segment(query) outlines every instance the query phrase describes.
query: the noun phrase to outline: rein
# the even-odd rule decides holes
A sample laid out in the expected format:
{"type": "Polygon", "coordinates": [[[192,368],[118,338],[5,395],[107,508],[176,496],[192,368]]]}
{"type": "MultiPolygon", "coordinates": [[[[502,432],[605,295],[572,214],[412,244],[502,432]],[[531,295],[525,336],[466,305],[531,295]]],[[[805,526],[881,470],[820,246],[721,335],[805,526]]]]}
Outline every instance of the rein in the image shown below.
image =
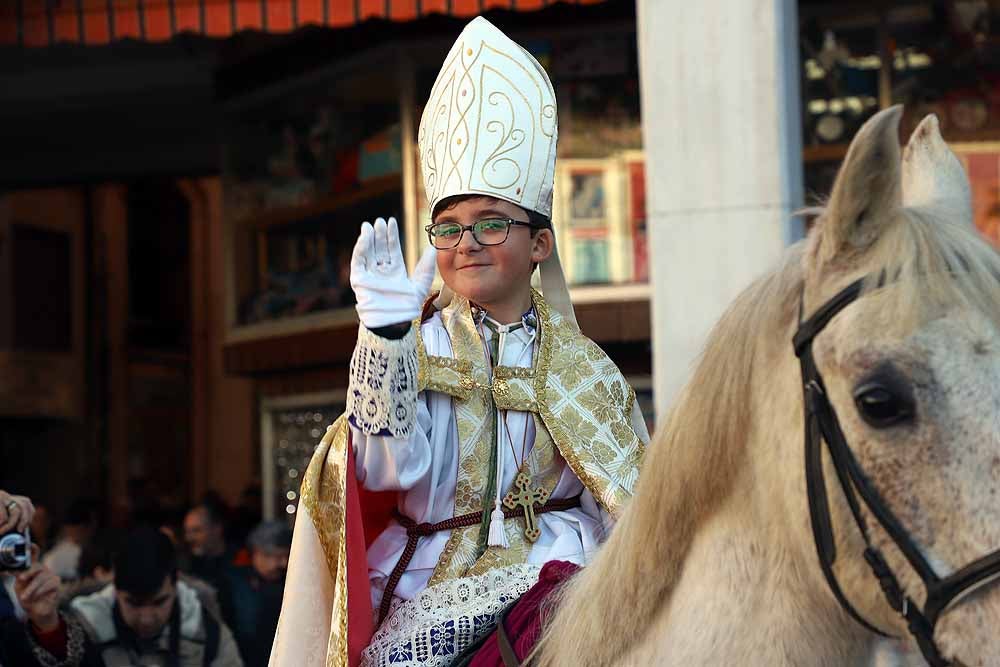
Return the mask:
{"type": "Polygon", "coordinates": [[[794,349],[800,363],[804,395],[805,431],[805,467],[809,509],[814,540],[822,571],[830,589],[843,609],[863,627],[881,636],[890,636],[865,620],[847,599],[836,578],[833,567],[837,557],[823,468],[822,448],[825,444],[855,522],[865,542],[864,558],[879,583],[888,604],[904,618],[927,663],[933,667],[946,667],[951,663],[943,658],[934,640],[935,628],[942,612],[957,598],[1000,572],[1000,549],[941,579],[920,552],[912,539],[872,485],[849,447],[813,356],[812,345],[815,338],[835,316],[861,296],[864,278],[849,285],[821,307],[806,321],[802,321],[803,303],[800,299],[800,325],[793,339],[794,349]],[[872,544],[867,524],[862,514],[859,498],[899,549],[923,582],[927,595],[923,609],[903,592],[896,576],[877,547],[872,544]]]}

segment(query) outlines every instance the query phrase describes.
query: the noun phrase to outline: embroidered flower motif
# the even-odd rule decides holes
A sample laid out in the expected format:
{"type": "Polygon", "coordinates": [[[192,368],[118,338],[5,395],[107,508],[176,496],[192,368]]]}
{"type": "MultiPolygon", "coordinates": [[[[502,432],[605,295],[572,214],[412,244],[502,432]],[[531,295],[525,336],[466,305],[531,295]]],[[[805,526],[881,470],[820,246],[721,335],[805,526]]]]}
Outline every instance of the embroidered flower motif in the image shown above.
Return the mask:
{"type": "Polygon", "coordinates": [[[597,435],[597,428],[588,420],[583,417],[578,411],[571,409],[566,409],[560,415],[563,424],[574,440],[578,441],[589,441],[597,435]]]}
{"type": "Polygon", "coordinates": [[[408,642],[404,644],[398,644],[390,647],[388,654],[388,662],[391,664],[395,664],[409,661],[413,659],[412,654],[412,644],[408,642]]]}
{"type": "Polygon", "coordinates": [[[587,357],[593,362],[598,362],[603,360],[607,357],[597,344],[587,339],[584,349],[587,357]]]}
{"type": "Polygon", "coordinates": [[[455,632],[454,621],[448,621],[443,626],[439,626],[431,629],[430,633],[431,655],[451,655],[455,653],[455,632]]]}
{"type": "Polygon", "coordinates": [[[566,353],[565,357],[558,361],[558,365],[560,378],[564,386],[568,389],[573,389],[579,385],[582,381],[592,373],[591,362],[587,359],[586,354],[578,350],[566,353]]]}
{"type": "Polygon", "coordinates": [[[590,443],[590,447],[591,451],[595,459],[605,464],[609,463],[617,458],[617,454],[610,446],[598,439],[596,439],[590,443]]]}
{"type": "MultiPolygon", "coordinates": [[[[621,401],[615,401],[613,393],[603,381],[599,381],[588,391],[579,397],[579,404],[590,412],[596,421],[600,423],[609,423],[616,419],[621,413],[621,401]]],[[[612,388],[618,388],[616,384],[612,384],[612,388]]],[[[621,394],[620,387],[617,394],[621,394]]]]}
{"type": "Polygon", "coordinates": [[[637,442],[637,438],[629,423],[627,423],[622,419],[618,419],[611,422],[611,431],[616,441],[620,443],[630,443],[637,442]]]}
{"type": "Polygon", "coordinates": [[[610,390],[610,400],[613,405],[621,407],[625,407],[625,393],[620,383],[618,382],[612,382],[610,390]]]}
{"type": "Polygon", "coordinates": [[[494,624],[494,616],[491,614],[481,614],[473,617],[473,623],[474,633],[478,635],[479,632],[490,627],[494,624]]]}

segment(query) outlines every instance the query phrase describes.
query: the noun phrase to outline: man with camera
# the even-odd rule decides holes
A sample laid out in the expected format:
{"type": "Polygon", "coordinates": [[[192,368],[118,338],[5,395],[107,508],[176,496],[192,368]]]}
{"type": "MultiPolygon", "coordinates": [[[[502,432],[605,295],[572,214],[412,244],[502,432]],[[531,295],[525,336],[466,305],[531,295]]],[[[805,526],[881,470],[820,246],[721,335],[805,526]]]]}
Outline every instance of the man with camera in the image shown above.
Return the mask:
{"type": "Polygon", "coordinates": [[[27,622],[14,629],[8,622],[0,638],[10,665],[97,667],[241,667],[242,663],[233,636],[226,626],[203,608],[195,591],[178,579],[174,547],[167,537],[152,528],[139,528],[131,532],[114,558],[114,582],[94,594],[74,598],[63,611],[58,608],[59,577],[43,565],[35,564],[17,576],[15,587],[17,597],[27,616],[27,622]]]}
{"type": "Polygon", "coordinates": [[[15,590],[15,576],[11,573],[31,560],[29,527],[35,510],[31,500],[24,496],[13,495],[0,489],[0,667],[14,664],[6,655],[6,643],[2,640],[8,627],[14,628],[20,626],[25,614],[17,601],[15,590]]]}
{"type": "Polygon", "coordinates": [[[0,489],[0,621],[21,615],[21,611],[16,604],[13,592],[13,577],[7,572],[30,562],[30,539],[29,528],[34,512],[34,507],[30,499],[24,496],[13,495],[0,489]]]}

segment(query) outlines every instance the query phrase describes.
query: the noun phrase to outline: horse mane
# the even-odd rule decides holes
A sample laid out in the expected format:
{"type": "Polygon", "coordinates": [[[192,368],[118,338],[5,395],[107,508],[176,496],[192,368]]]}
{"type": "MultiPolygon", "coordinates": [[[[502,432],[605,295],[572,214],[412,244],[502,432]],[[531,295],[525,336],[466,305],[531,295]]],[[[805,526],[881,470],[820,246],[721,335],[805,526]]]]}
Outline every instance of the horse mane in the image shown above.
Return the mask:
{"type": "Polygon", "coordinates": [[[570,664],[607,666],[623,655],[640,638],[659,609],[666,604],[678,580],[689,549],[698,529],[727,498],[745,455],[744,439],[752,417],[748,399],[755,361],[756,331],[765,337],[792,316],[802,282],[800,244],[786,255],[779,269],[756,281],[735,300],[713,329],[690,378],[646,452],[633,500],[593,561],[568,583],[556,600],[557,610],[547,621],[537,664],[541,667],[570,664]]]}
{"type": "MultiPolygon", "coordinates": [[[[821,229],[814,229],[809,238],[787,249],[777,266],[744,289],[712,329],[691,376],[647,451],[633,500],[593,561],[565,585],[545,611],[545,633],[530,660],[537,667],[564,665],[603,666],[613,664],[641,642],[657,615],[665,610],[679,581],[686,557],[701,526],[724,505],[747,458],[747,435],[753,427],[752,392],[755,372],[772,373],[774,353],[789,354],[809,259],[823,254],[821,229]]],[[[897,208],[896,219],[860,262],[863,273],[876,277],[866,282],[866,291],[897,287],[904,292],[890,301],[887,320],[903,326],[927,315],[928,304],[953,305],[960,301],[1000,319],[1000,255],[968,226],[943,221],[927,210],[897,208]],[[892,276],[891,286],[880,283],[877,276],[892,276]]],[[[823,226],[822,212],[816,226],[823,226]]]]}
{"type": "Polygon", "coordinates": [[[938,209],[920,207],[901,207],[897,212],[898,219],[868,253],[865,290],[871,292],[886,289],[894,290],[892,299],[886,299],[880,306],[887,327],[899,333],[911,331],[920,323],[940,314],[946,309],[958,306],[980,312],[995,325],[1000,325],[1000,253],[969,224],[958,223],[942,217],[938,209]]]}

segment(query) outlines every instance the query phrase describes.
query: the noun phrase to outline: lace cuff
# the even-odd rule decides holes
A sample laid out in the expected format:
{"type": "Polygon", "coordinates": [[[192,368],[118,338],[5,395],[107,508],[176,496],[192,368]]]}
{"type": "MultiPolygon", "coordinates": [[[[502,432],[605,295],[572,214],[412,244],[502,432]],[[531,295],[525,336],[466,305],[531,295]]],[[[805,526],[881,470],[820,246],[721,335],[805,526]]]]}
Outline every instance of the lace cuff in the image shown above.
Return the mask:
{"type": "Polygon", "coordinates": [[[347,414],[351,423],[364,433],[371,435],[389,435],[395,438],[409,438],[416,421],[418,382],[417,325],[412,326],[405,336],[396,341],[378,336],[362,325],[359,329],[357,344],[351,360],[347,404],[347,414]]]}

